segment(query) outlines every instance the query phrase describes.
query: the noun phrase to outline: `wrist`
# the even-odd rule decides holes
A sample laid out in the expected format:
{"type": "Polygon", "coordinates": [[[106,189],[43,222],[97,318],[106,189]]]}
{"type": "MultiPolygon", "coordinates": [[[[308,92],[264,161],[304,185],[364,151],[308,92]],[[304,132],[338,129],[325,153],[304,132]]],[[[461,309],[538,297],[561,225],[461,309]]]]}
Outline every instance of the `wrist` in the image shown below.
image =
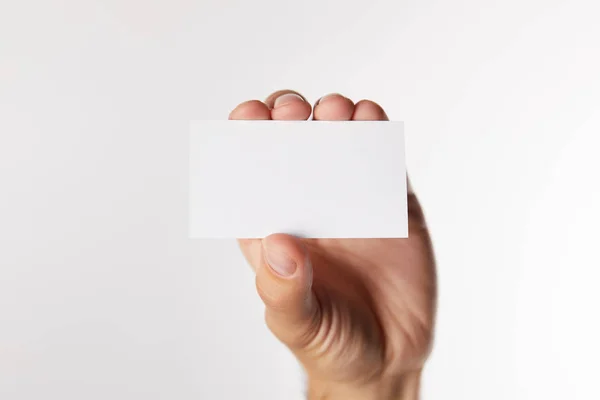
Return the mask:
{"type": "Polygon", "coordinates": [[[312,379],[309,380],[308,394],[308,400],[415,400],[419,400],[420,379],[421,371],[412,371],[400,377],[384,379],[376,382],[358,385],[351,383],[334,383],[312,379]]]}

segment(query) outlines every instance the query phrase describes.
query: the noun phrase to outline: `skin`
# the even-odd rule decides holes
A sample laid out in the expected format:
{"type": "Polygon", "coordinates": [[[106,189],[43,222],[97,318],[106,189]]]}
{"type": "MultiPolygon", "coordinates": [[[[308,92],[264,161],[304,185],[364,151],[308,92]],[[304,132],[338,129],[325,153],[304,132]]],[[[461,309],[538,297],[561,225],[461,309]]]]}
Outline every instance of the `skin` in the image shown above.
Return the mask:
{"type": "MultiPolygon", "coordinates": [[[[256,288],[266,307],[265,320],[272,333],[291,350],[305,369],[308,377],[308,395],[310,399],[380,400],[417,399],[422,368],[431,350],[436,306],[436,283],[435,264],[430,239],[421,208],[415,195],[408,189],[409,239],[300,239],[282,234],[274,234],[263,239],[239,240],[241,250],[256,274],[256,288]]],[[[339,94],[323,96],[313,107],[298,93],[287,89],[272,93],[264,102],[253,100],[242,103],[231,112],[230,119],[262,120],[307,120],[313,114],[314,120],[388,120],[386,113],[379,105],[369,100],[353,101],[339,94]]]]}

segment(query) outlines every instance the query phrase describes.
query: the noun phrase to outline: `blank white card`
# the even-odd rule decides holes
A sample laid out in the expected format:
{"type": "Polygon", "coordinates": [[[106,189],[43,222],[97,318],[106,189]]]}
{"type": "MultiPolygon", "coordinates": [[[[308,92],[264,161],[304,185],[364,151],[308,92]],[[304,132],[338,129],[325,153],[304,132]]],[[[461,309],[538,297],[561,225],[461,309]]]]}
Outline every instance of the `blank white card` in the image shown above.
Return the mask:
{"type": "Polygon", "coordinates": [[[403,122],[375,121],[330,122],[318,121],[193,121],[190,126],[190,234],[191,238],[261,238],[273,233],[285,233],[308,238],[403,238],[408,236],[406,179],[403,128],[403,122]]]}

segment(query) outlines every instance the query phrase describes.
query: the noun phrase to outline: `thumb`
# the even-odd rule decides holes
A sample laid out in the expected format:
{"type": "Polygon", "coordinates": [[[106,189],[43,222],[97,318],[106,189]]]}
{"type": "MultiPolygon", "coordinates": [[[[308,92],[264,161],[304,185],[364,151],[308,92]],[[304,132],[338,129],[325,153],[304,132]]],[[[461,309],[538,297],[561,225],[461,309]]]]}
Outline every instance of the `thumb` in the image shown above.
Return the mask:
{"type": "Polygon", "coordinates": [[[292,350],[298,350],[308,345],[318,329],[319,321],[319,306],[312,289],[312,267],[308,253],[300,240],[292,236],[281,234],[275,234],[262,239],[262,261],[256,272],[256,282],[257,290],[266,307],[265,318],[268,326],[275,336],[292,350]]]}

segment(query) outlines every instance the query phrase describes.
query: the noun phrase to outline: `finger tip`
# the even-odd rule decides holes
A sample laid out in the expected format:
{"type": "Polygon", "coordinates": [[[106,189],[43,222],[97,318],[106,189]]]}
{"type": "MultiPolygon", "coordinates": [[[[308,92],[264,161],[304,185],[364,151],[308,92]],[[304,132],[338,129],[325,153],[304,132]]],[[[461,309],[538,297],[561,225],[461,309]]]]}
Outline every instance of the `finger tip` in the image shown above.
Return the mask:
{"type": "Polygon", "coordinates": [[[229,115],[229,119],[234,120],[266,120],[270,119],[270,111],[266,104],[258,100],[249,100],[238,105],[229,115]]]}
{"type": "Polygon", "coordinates": [[[333,93],[325,96],[318,100],[314,107],[314,118],[318,120],[350,120],[354,110],[354,104],[351,100],[337,93],[333,93]]]}
{"type": "Polygon", "coordinates": [[[298,262],[304,261],[305,255],[304,249],[299,238],[288,234],[276,233],[265,237],[262,241],[263,250],[268,251],[273,251],[285,253],[291,258],[298,262]]]}
{"type": "Polygon", "coordinates": [[[291,235],[283,233],[276,233],[265,236],[262,240],[263,247],[286,247],[292,245],[296,238],[291,235]]]}
{"type": "Polygon", "coordinates": [[[266,98],[264,103],[271,109],[273,108],[277,99],[290,94],[297,96],[302,100],[305,102],[307,102],[306,98],[301,94],[296,91],[289,89],[281,89],[283,90],[279,90],[272,93],[266,98]]]}
{"type": "Polygon", "coordinates": [[[380,120],[384,121],[389,119],[383,108],[378,104],[370,100],[362,100],[356,103],[353,116],[353,120],[367,120],[376,121],[380,120]]]}
{"type": "Polygon", "coordinates": [[[312,108],[310,104],[300,99],[293,100],[294,101],[275,106],[271,111],[271,119],[276,120],[305,120],[309,118],[312,112],[312,108]]]}

